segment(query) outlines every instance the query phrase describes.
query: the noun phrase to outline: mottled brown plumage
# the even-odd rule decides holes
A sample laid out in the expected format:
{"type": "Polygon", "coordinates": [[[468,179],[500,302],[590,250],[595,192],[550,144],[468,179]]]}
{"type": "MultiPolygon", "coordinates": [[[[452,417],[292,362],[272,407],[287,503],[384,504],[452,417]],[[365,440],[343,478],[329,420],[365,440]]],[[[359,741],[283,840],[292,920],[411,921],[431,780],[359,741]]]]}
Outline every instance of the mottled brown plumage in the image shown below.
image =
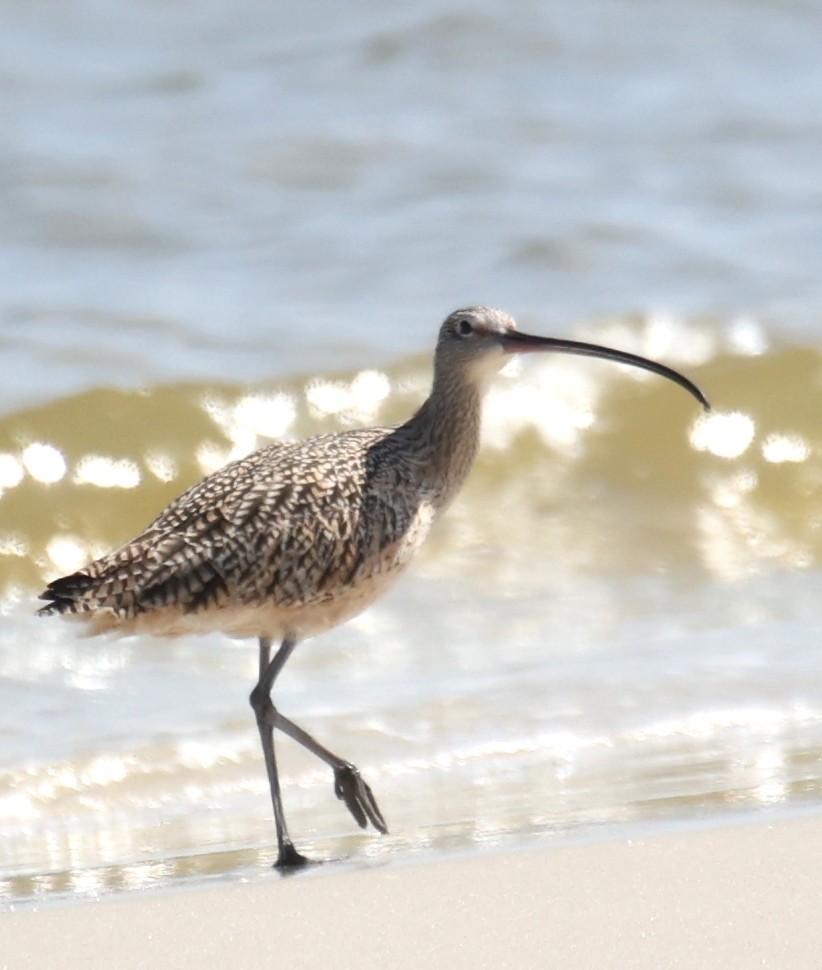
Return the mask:
{"type": "Polygon", "coordinates": [[[299,641],[349,619],[370,605],[399,576],[466,478],[479,446],[481,396],[487,384],[512,352],[547,350],[604,357],[646,368],[670,378],[707,403],[692,383],[672,370],[637,356],[582,343],[521,335],[508,315],[494,308],[474,307],[452,313],[439,330],[432,393],[414,417],[400,427],[350,431],[266,447],[217,471],[181,495],[137,538],[74,574],[53,581],[41,597],[49,601],[40,614],[62,614],[85,622],[92,633],[111,630],[124,634],[144,632],[166,635],[211,631],[260,638],[260,678],[251,698],[260,732],[271,787],[281,868],[306,862],[290,842],[283,814],[273,746],[273,729],[281,730],[328,763],[335,773],[335,790],[361,826],[371,822],[380,832],[387,829],[372,794],[354,766],[325,749],[273,707],[270,694],[275,678],[299,641]],[[271,647],[275,637],[283,642],[272,660],[271,647]]]}

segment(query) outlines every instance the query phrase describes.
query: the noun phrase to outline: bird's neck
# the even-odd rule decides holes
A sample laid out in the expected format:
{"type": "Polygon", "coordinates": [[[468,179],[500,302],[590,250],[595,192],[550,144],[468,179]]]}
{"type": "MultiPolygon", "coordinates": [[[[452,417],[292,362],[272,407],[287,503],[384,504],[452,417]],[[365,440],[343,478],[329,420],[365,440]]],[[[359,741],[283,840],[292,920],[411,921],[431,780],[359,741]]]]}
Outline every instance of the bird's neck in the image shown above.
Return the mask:
{"type": "Polygon", "coordinates": [[[435,502],[441,511],[448,505],[465,480],[476,456],[479,446],[481,411],[481,392],[474,383],[451,375],[443,376],[435,373],[434,382],[431,394],[414,416],[396,432],[402,439],[410,459],[416,465],[422,479],[431,490],[435,502]]]}

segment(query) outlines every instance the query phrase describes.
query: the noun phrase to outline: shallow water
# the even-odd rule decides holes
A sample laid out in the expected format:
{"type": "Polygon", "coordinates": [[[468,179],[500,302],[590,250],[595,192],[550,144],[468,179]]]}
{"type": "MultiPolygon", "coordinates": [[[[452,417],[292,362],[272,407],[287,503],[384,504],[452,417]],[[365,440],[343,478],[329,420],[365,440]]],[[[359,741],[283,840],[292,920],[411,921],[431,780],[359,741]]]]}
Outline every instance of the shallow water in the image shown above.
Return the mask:
{"type": "Polygon", "coordinates": [[[304,6],[271,19],[269,5],[237,4],[143,4],[5,5],[0,38],[9,126],[0,182],[9,200],[2,236],[0,436],[0,892],[6,902],[246,875],[274,858],[267,788],[248,698],[257,667],[255,644],[208,637],[172,641],[79,639],[71,625],[32,616],[42,584],[136,534],[180,490],[224,461],[269,440],[405,418],[426,394],[436,324],[453,306],[478,300],[506,306],[528,330],[569,334],[653,356],[689,373],[715,404],[707,417],[673,384],[598,361],[540,358],[500,376],[487,401],[483,451],[468,485],[406,578],[371,612],[299,649],[277,687],[279,706],[360,766],[376,793],[393,835],[357,835],[321,765],[281,743],[287,813],[298,845],[313,854],[380,861],[447,849],[509,844],[623,823],[649,824],[748,808],[788,809],[819,802],[822,772],[820,424],[822,196],[817,192],[822,78],[817,51],[818,5],[524,5],[521,20],[489,5],[323,8],[320,22],[304,6]]]}

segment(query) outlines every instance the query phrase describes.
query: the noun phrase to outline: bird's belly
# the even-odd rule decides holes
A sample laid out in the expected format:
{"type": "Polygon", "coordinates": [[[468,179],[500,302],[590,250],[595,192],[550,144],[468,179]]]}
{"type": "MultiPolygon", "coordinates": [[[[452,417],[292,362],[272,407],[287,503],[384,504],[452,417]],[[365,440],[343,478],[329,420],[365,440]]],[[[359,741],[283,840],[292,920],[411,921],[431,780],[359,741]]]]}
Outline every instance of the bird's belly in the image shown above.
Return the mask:
{"type": "Polygon", "coordinates": [[[403,570],[399,566],[373,575],[354,584],[346,591],[316,602],[289,609],[281,619],[289,633],[296,635],[300,639],[316,635],[343,623],[364,611],[383,595],[399,576],[403,570]]]}
{"type": "Polygon", "coordinates": [[[319,634],[350,619],[366,609],[386,591],[400,575],[404,564],[396,564],[357,581],[344,590],[318,597],[308,602],[286,606],[270,601],[251,603],[224,602],[218,607],[186,612],[173,605],[123,618],[106,609],[91,613],[67,614],[67,618],[84,624],[88,635],[108,633],[124,636],[143,634],[164,637],[171,637],[219,632],[228,636],[240,638],[267,636],[276,639],[289,635],[299,640],[319,634]]]}

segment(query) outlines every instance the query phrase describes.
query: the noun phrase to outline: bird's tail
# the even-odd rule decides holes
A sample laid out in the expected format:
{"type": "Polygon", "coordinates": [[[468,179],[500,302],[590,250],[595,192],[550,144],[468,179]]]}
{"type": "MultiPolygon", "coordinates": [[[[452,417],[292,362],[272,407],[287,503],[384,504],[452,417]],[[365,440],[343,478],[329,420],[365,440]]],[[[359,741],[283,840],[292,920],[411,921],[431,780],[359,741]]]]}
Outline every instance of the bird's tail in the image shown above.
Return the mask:
{"type": "Polygon", "coordinates": [[[42,616],[70,614],[87,612],[90,608],[84,596],[97,584],[95,578],[85,572],[77,572],[52,581],[38,598],[49,602],[37,611],[37,615],[42,616]]]}

